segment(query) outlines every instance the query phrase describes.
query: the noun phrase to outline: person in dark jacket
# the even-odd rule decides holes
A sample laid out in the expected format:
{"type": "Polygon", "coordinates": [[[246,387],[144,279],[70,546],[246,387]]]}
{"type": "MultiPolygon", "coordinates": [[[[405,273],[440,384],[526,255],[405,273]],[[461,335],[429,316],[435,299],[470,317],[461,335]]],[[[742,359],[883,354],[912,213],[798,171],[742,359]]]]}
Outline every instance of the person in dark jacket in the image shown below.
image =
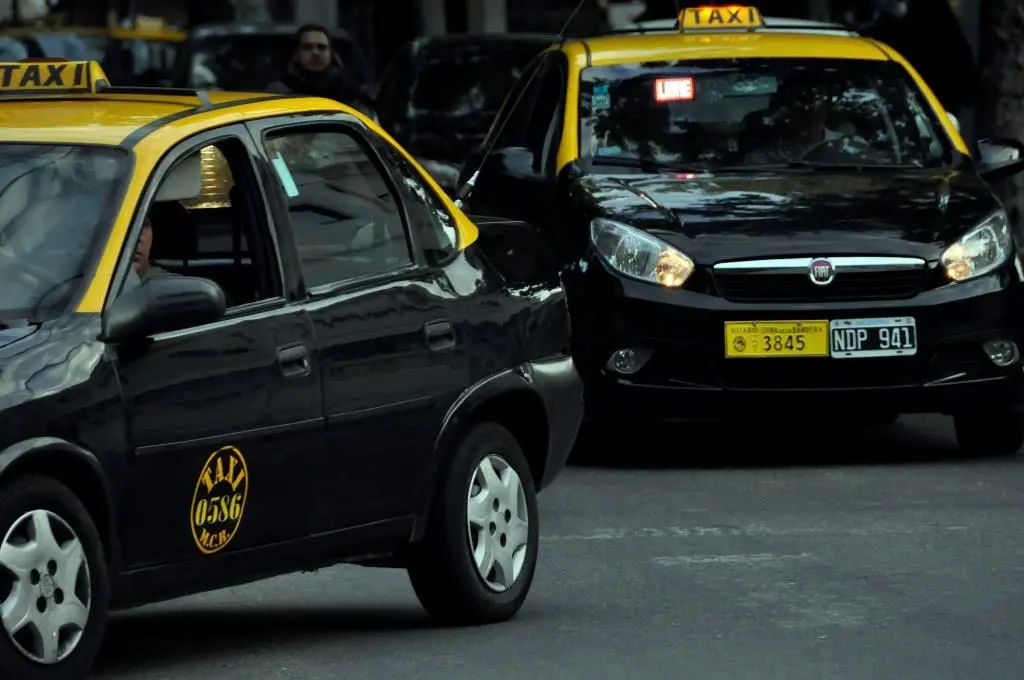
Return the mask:
{"type": "Polygon", "coordinates": [[[270,92],[330,98],[355,108],[374,118],[374,101],[346,68],[337,52],[333,50],[327,29],[321,25],[308,24],[300,27],[295,33],[295,51],[281,78],[267,86],[270,92]]]}

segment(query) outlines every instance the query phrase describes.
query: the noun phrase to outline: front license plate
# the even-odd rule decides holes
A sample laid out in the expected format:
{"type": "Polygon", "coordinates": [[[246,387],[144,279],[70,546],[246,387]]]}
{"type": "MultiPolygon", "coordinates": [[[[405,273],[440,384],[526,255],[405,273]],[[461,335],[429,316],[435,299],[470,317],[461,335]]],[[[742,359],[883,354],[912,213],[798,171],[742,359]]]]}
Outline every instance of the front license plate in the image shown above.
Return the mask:
{"type": "Polygon", "coordinates": [[[859,358],[913,356],[917,351],[916,319],[909,317],[889,318],[841,319],[830,321],[830,337],[831,357],[836,358],[859,358]]]}
{"type": "Polygon", "coordinates": [[[725,322],[725,354],[727,358],[817,357],[828,357],[830,352],[829,341],[829,322],[825,320],[803,320],[793,321],[725,322]]]}

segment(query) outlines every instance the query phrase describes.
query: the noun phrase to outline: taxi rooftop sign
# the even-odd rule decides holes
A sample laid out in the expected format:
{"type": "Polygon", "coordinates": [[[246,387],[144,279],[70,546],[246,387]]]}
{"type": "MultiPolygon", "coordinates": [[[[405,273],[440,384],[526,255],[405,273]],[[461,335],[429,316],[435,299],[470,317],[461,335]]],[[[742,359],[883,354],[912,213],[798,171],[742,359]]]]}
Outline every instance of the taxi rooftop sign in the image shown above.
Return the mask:
{"type": "Polygon", "coordinates": [[[93,61],[69,61],[50,59],[27,59],[19,62],[0,62],[0,98],[15,96],[31,96],[47,94],[91,94],[108,85],[107,77],[98,63],[93,61]]]}
{"type": "Polygon", "coordinates": [[[721,6],[704,6],[682,9],[678,16],[679,31],[684,32],[690,32],[732,30],[753,31],[764,27],[765,23],[762,15],[756,7],[739,5],[723,5],[721,6]]]}

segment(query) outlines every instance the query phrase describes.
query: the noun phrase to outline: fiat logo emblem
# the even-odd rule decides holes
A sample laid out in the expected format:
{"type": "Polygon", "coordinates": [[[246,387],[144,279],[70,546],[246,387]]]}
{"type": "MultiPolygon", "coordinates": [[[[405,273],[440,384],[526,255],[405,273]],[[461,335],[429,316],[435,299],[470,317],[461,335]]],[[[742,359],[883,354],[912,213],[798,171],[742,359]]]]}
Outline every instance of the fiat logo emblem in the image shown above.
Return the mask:
{"type": "Polygon", "coordinates": [[[811,261],[809,265],[809,277],[812,283],[821,286],[829,285],[835,279],[835,269],[832,263],[828,259],[822,258],[818,258],[811,261]]]}

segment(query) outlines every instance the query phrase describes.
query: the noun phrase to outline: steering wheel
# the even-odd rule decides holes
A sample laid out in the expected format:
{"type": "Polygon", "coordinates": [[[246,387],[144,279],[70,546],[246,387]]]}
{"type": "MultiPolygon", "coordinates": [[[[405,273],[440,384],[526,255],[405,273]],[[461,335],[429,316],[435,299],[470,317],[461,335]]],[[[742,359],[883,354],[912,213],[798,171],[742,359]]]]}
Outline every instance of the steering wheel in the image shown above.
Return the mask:
{"type": "Polygon", "coordinates": [[[2,262],[0,268],[11,271],[20,281],[34,287],[38,287],[42,284],[57,285],[61,283],[60,279],[55,276],[53,272],[43,266],[26,260],[20,257],[10,248],[6,246],[0,246],[0,258],[2,262]]]}

